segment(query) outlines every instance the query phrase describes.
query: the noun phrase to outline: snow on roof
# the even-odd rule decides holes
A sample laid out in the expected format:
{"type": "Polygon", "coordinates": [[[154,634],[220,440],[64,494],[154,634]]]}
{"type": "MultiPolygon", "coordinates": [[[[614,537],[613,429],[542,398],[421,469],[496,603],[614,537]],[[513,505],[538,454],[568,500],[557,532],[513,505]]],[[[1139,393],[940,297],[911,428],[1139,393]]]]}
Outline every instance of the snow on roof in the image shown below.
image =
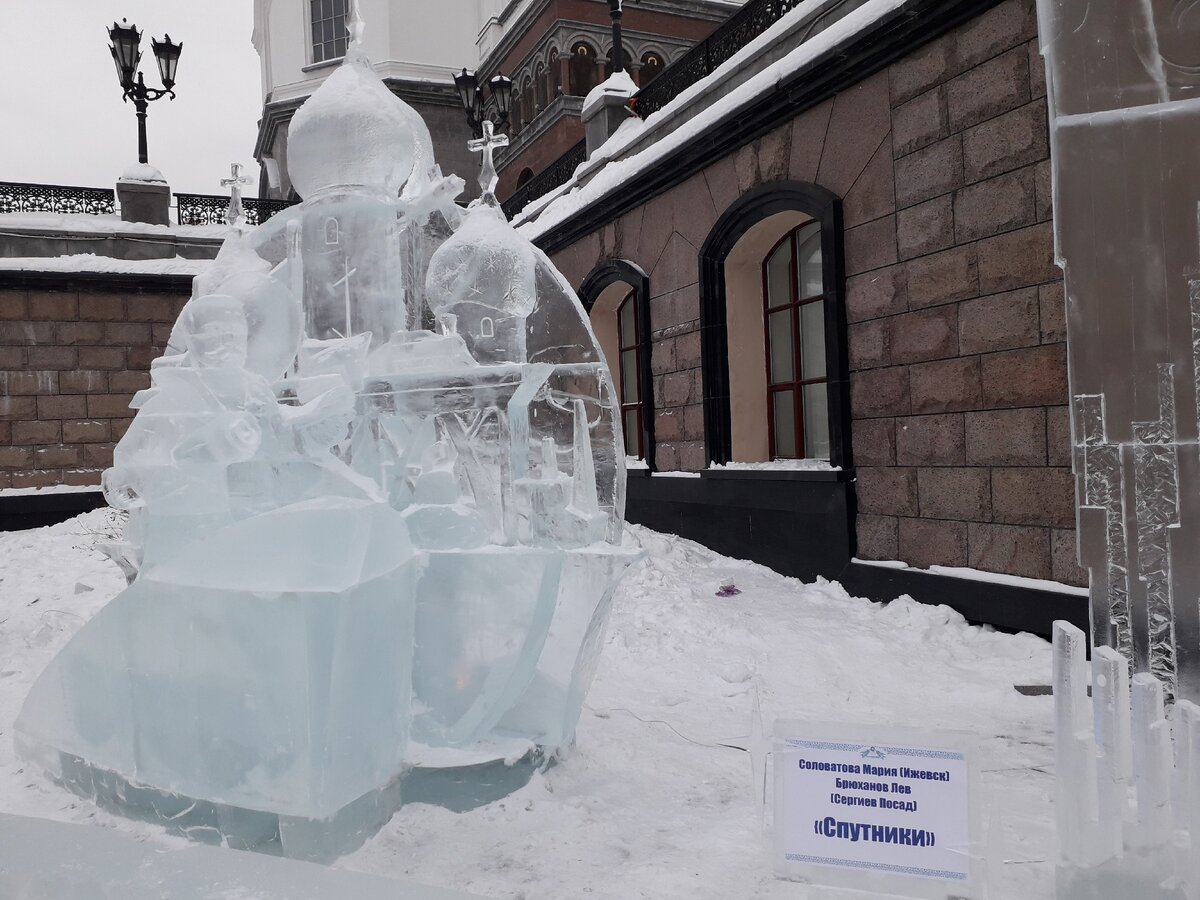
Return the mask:
{"type": "Polygon", "coordinates": [[[622,158],[615,158],[641,137],[661,127],[715,83],[730,77],[787,32],[797,21],[807,16],[821,0],[811,0],[799,4],[709,75],[695,83],[645,120],[631,120],[623,124],[559,190],[531,202],[514,220],[514,224],[524,237],[534,240],[591,205],[613,194],[627,183],[738,110],[778,87],[779,83],[825,53],[850,40],[879,19],[907,4],[911,0],[869,0],[837,21],[702,110],[678,128],[643,149],[622,158]],[[580,182],[594,172],[589,181],[580,182]]]}
{"type": "Polygon", "coordinates": [[[175,257],[162,259],[132,260],[117,259],[89,254],[74,254],[55,257],[26,257],[0,258],[0,271],[59,272],[160,275],[176,275],[195,276],[204,272],[213,264],[213,260],[200,260],[175,257]]]}
{"type": "Polygon", "coordinates": [[[13,229],[31,229],[70,232],[84,234],[124,235],[133,234],[160,237],[177,237],[223,239],[235,230],[227,225],[157,225],[145,223],[123,221],[120,216],[111,214],[97,215],[83,213],[19,212],[0,214],[0,233],[13,229]]]}

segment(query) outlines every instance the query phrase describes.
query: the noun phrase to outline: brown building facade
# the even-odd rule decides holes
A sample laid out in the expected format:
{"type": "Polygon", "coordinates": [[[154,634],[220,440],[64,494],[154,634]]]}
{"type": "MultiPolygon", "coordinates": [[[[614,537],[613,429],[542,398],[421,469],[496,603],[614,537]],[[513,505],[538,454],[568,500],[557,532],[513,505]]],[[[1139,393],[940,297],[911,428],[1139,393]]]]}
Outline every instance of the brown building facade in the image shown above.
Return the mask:
{"type": "MultiPolygon", "coordinates": [[[[592,0],[544,0],[513,12],[517,19],[507,25],[503,36],[479,67],[480,84],[501,72],[513,79],[513,99],[509,130],[511,143],[496,159],[500,180],[496,196],[504,200],[585,138],[580,117],[583,101],[590,90],[605,79],[612,69],[612,28],[608,4],[592,0]]],[[[687,3],[670,0],[649,0],[625,5],[622,19],[624,66],[638,85],[647,84],[723,21],[736,6],[705,0],[687,3]]]]}
{"type": "Polygon", "coordinates": [[[815,77],[785,86],[741,116],[742,134],[722,125],[624,186],[621,198],[585,209],[536,238],[580,292],[603,343],[626,296],[645,307],[645,367],[633,369],[630,337],[609,338],[606,350],[621,355],[620,378],[638,378],[644,427],[641,444],[651,475],[630,478],[630,516],[801,576],[826,575],[875,593],[894,588],[932,599],[973,596],[957,605],[972,617],[1046,631],[1045,610],[1086,620],[1086,598],[1057,588],[1009,598],[1027,613],[991,619],[987,604],[1008,590],[982,582],[898,572],[856,562],[899,560],[914,568],[951,567],[1086,585],[1076,561],[1062,281],[1054,260],[1045,88],[1033,0],[909,4],[940,11],[907,35],[892,21],[865,30],[815,77]],[[745,465],[780,457],[826,457],[831,466],[811,469],[745,465]],[[698,478],[663,478],[665,472],[699,472],[698,478]],[[780,258],[795,274],[786,283],[780,258]]]}

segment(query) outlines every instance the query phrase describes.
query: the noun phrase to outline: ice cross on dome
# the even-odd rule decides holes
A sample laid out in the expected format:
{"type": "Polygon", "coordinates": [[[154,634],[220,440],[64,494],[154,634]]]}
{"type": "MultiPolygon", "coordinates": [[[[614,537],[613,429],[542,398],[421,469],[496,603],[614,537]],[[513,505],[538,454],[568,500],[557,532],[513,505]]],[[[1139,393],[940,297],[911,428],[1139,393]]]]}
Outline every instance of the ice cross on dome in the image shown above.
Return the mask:
{"type": "Polygon", "coordinates": [[[363,36],[365,28],[365,23],[360,13],[359,8],[358,0],[351,0],[350,5],[350,14],[346,23],[346,27],[351,37],[352,44],[361,47],[363,42],[363,36]]]}
{"type": "Polygon", "coordinates": [[[226,213],[225,220],[228,225],[234,225],[245,222],[245,212],[242,202],[241,186],[250,184],[253,179],[241,175],[242,163],[231,163],[231,178],[220,179],[220,186],[230,188],[230,198],[226,213]]]}
{"type": "Polygon", "coordinates": [[[483,194],[482,199],[486,205],[496,205],[496,198],[494,192],[498,182],[498,177],[494,163],[494,149],[509,145],[508,135],[495,134],[493,123],[485,118],[481,126],[483,134],[481,138],[473,139],[468,142],[468,148],[474,152],[481,152],[483,156],[478,181],[483,194]]]}

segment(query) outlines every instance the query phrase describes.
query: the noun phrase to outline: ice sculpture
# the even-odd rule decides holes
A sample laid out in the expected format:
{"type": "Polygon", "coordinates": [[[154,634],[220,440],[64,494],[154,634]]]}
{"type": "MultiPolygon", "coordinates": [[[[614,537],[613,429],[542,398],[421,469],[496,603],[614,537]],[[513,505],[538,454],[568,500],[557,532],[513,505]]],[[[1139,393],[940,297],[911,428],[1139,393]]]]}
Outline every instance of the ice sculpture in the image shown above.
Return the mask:
{"type": "Polygon", "coordinates": [[[1090,572],[1092,641],[1131,658],[1135,671],[1154,673],[1172,695],[1200,701],[1200,454],[1197,446],[1200,368],[1200,171],[1195,151],[1200,142],[1200,3],[1195,0],[1037,0],[1050,97],[1055,220],[1058,256],[1066,277],[1068,344],[1081,562],[1090,572]]]}
{"type": "Polygon", "coordinates": [[[465,805],[515,783],[508,763],[545,761],[570,743],[594,667],[615,582],[641,551],[623,542],[624,469],[618,398],[582,307],[546,257],[509,227],[494,198],[493,136],[483,139],[485,196],[464,211],[454,203],[463,181],[440,175],[422,119],[377,79],[356,37],[342,64],[298,111],[291,123],[289,169],[305,202],[227,241],[210,272],[200,277],[146,389],[133,399],[136,416],[103,480],[106,497],[130,515],[124,542],[109,549],[131,581],[62,651],[32,688],[16,724],[21,750],[68,786],[121,811],[171,822],[195,835],[326,859],[358,843],[390,815],[411,781],[423,800],[465,805]]]}
{"type": "Polygon", "coordinates": [[[1064,621],[1054,623],[1054,688],[1056,723],[1056,810],[1059,840],[1057,900],[1197,900],[1200,896],[1200,708],[1188,700],[1178,701],[1167,718],[1163,684],[1147,672],[1133,676],[1131,696],[1128,660],[1111,648],[1101,646],[1093,656],[1091,670],[1092,699],[1089,704],[1085,635],[1064,621]]]}

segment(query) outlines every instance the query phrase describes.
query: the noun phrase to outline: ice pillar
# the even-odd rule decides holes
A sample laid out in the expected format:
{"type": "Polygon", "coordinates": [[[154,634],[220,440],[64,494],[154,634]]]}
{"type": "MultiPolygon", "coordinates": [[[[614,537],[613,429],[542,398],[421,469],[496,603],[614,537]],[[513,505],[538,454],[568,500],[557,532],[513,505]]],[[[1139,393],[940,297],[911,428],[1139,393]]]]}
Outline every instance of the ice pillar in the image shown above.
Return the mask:
{"type": "Polygon", "coordinates": [[[1134,671],[1154,673],[1171,695],[1200,699],[1200,489],[1197,378],[1200,372],[1200,235],[1197,228],[1200,180],[1195,148],[1200,145],[1200,5],[1192,0],[1038,0],[1041,39],[1048,75],[1057,256],[1066,280],[1068,348],[1081,563],[1089,570],[1092,588],[1092,640],[1096,646],[1110,646],[1132,660],[1134,671]]]}

